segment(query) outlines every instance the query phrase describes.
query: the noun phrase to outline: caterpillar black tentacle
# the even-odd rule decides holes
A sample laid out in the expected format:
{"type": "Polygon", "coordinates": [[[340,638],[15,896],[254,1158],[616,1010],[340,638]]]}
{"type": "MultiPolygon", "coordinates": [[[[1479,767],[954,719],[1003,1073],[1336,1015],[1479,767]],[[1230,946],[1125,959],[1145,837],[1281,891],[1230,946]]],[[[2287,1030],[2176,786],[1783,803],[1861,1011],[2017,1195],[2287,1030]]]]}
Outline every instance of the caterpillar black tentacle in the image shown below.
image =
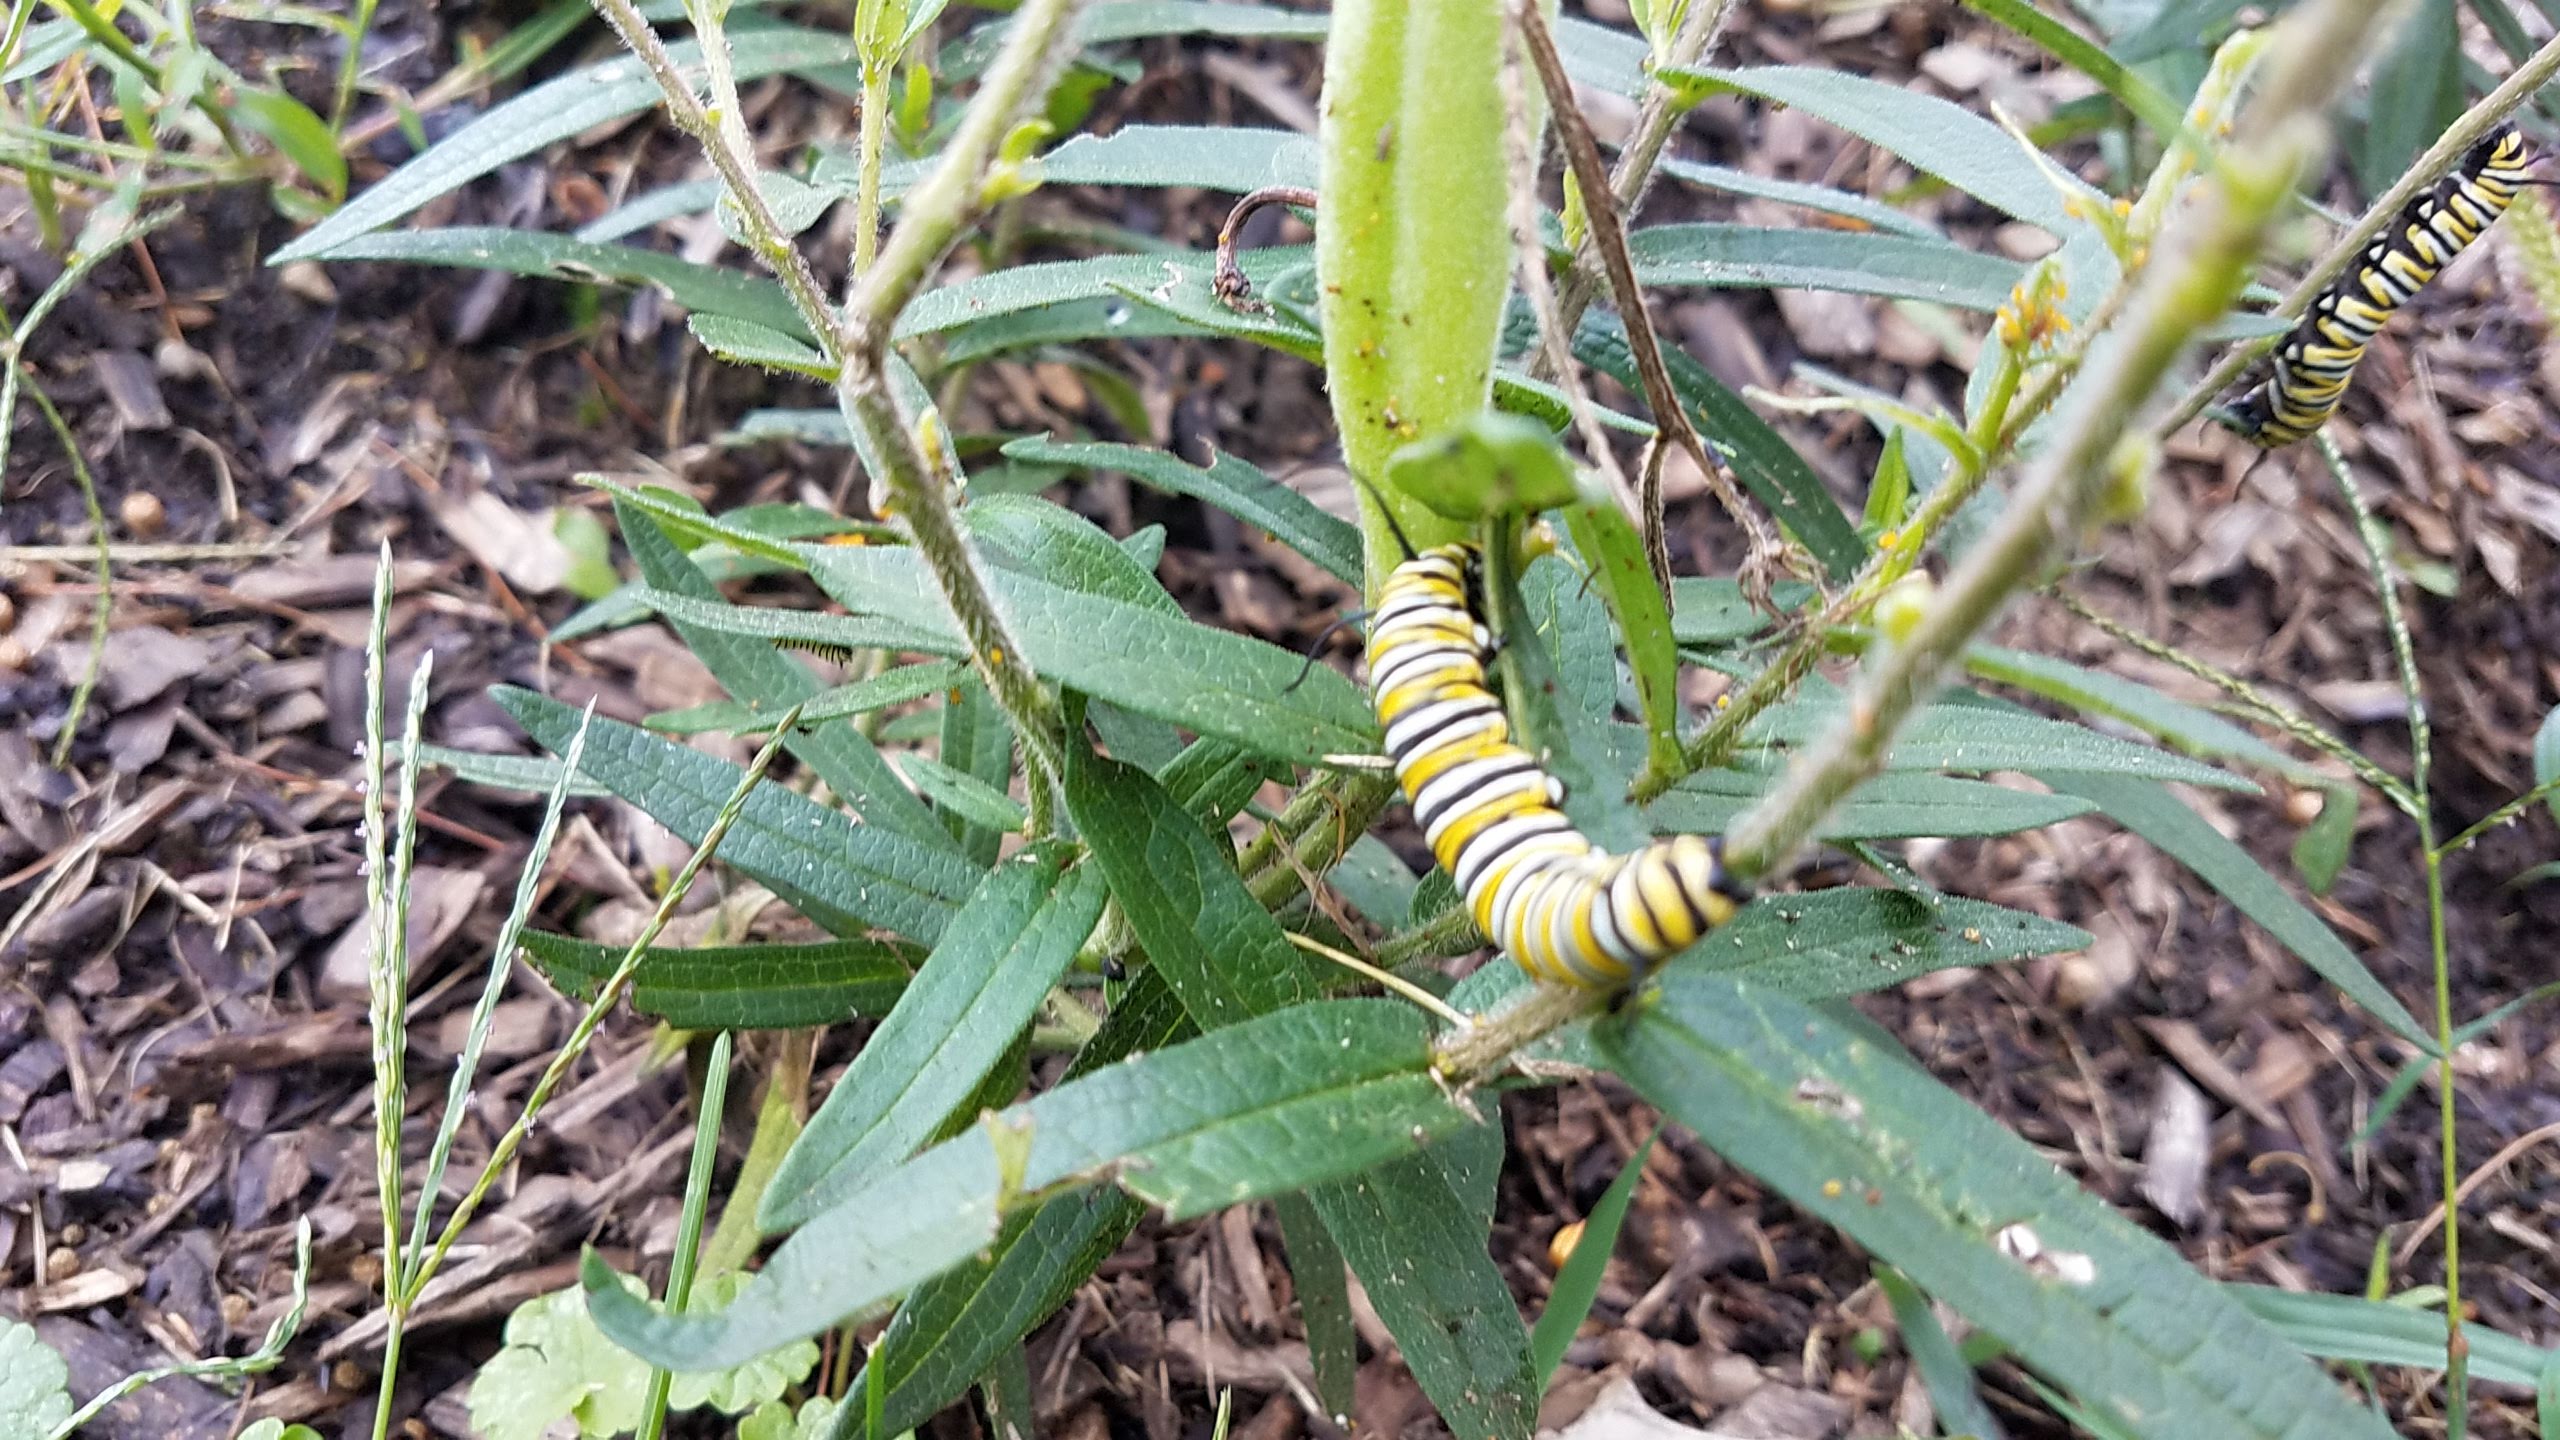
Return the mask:
{"type": "Polygon", "coordinates": [[[1564,790],[1511,736],[1507,716],[1487,685],[1486,664],[1492,637],[1481,620],[1481,550],[1469,542],[1425,550],[1398,567],[1384,583],[1366,650],[1373,704],[1401,785],[1440,865],[1452,875],[1480,930],[1532,977],[1584,988],[1622,988],[1732,916],[1750,895],[1725,872],[1716,842],[1693,835],[1666,839],[1624,856],[1600,851],[1559,809],[1564,790]]]}
{"type": "Polygon", "coordinates": [[[2391,315],[2480,237],[2507,210],[2523,186],[2540,183],[2526,173],[2534,160],[2519,130],[2505,124],[2467,151],[2455,171],[2418,196],[2373,240],[2354,268],[2327,287],[2271,356],[2266,376],[2237,399],[2213,412],[2214,418],[2260,447],[2271,448],[2299,441],[2317,430],[2338,409],[2366,348],[2391,315]]]}

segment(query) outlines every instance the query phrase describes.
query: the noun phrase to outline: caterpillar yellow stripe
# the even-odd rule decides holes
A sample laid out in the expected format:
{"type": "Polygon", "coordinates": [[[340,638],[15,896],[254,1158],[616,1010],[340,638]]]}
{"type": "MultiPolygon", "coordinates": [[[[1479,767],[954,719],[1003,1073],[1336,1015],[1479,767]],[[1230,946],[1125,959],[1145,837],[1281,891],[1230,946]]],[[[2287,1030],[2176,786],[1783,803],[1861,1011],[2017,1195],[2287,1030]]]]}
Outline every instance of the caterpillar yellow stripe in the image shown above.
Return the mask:
{"type": "Polygon", "coordinates": [[[2521,188],[2532,181],[2529,171],[2534,159],[2519,131],[2506,124],[2469,149],[2455,171],[2415,198],[2372,242],[2356,265],[2324,291],[2272,355],[2266,378],[2216,414],[2218,420],[2258,446],[2272,448],[2305,439],[2334,414],[2368,345],[2393,313],[2475,241],[2509,208],[2521,188]]]}
{"type": "Polygon", "coordinates": [[[1732,916],[1749,895],[1724,871],[1716,842],[1693,836],[1672,837],[1625,856],[1604,853],[1559,810],[1563,789],[1511,735],[1508,719],[1485,679],[1491,636],[1481,621],[1481,553],[1474,544],[1460,543],[1425,550],[1390,573],[1375,611],[1367,649],[1372,699],[1398,779],[1437,860],[1455,881],[1479,929],[1533,978],[1586,988],[1622,988],[1732,916]]]}

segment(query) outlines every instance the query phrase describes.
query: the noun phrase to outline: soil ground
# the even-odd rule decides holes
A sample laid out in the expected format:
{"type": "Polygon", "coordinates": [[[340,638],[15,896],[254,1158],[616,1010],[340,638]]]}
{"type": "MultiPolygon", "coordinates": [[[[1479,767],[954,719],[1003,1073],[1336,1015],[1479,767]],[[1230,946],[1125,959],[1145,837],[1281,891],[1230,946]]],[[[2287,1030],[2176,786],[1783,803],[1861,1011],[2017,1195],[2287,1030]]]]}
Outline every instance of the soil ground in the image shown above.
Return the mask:
{"type": "MultiPolygon", "coordinates": [[[[378,1356],[358,841],[354,829],[367,584],[378,545],[398,556],[394,688],[433,650],[432,739],[468,750],[523,746],[485,691],[511,681],[629,718],[715,694],[703,671],[652,626],[545,649],[545,628],[569,614],[541,511],[601,508],[571,477],[592,470],[680,485],[716,508],[780,498],[859,503],[841,453],[720,437],[749,408],[821,402],[816,390],[711,363],[660,299],[401,266],[262,267],[293,228],[237,190],[103,267],[44,328],[28,357],[80,436],[118,552],[101,682],[62,769],[47,762],[89,652],[88,518],[61,451],[31,406],[17,415],[0,531],[0,557],[0,1296],[70,1357],[80,1395],[134,1367],[251,1346],[282,1304],[297,1219],[320,1235],[311,1320],[283,1366],[243,1395],[172,1381],[106,1412],[107,1440],[196,1440],[268,1413],[361,1434],[378,1356]]],[[[2359,1292],[2380,1245],[2395,1288],[2439,1280],[2436,1098],[2428,1084],[2365,1144],[2352,1139],[2405,1052],[2184,870],[2107,824],[2087,819],[1996,842],[1914,845],[1911,859],[1936,884],[2084,925],[2094,949],[2017,969],[1948,974],[1869,1003],[1930,1068],[2219,1278],[2359,1292]]],[[[2435,802],[2456,829],[2532,783],[2531,739],[2560,691],[2560,354],[2500,238],[2439,281],[2377,347],[2338,427],[2410,565],[2442,581],[2408,596],[2434,726],[2435,802]]],[[[1676,1131],[1653,1154],[1626,1239],[1548,1418],[1627,1403],[1729,1436],[1880,1435],[1921,1414],[1863,1257],[1676,1131]]],[[[2114,535],[2070,585],[2094,607],[2259,682],[2402,774],[2410,761],[2379,610],[2349,523],[2316,460],[2189,432],[2137,527],[2114,535]]],[[[1274,1223],[1258,1207],[1187,1227],[1148,1226],[1029,1347],[1041,1427],[1069,1436],[1202,1437],[1225,1384],[1254,1440],[1333,1429],[1302,1411],[1285,1376],[1305,1363],[1274,1223]]],[[[682,1067],[656,1062],[645,1023],[611,1027],[464,1247],[459,1297],[431,1307],[402,1383],[413,1434],[463,1434],[461,1391],[514,1304],[568,1283],[582,1242],[628,1265],[667,1253],[689,1127],[682,1067]]],[[[1103,346],[1144,403],[1142,435],[1069,366],[1021,357],[980,366],[958,408],[963,432],[1053,430],[1233,451],[1343,502],[1318,377],[1300,362],[1194,340],[1103,346]]],[[[2560,1039],[2547,1006],[2527,1006],[2461,1050],[2464,1295],[2483,1323],[2546,1345],[2560,1342],[2560,1039]]],[[[1917,399],[1956,399],[1971,341],[1865,300],[1733,292],[1664,297],[1656,317],[1727,382],[1775,387],[1806,358],[1917,399]]],[[[440,1077],[538,815],[525,799],[438,778],[427,785],[415,1042],[420,1077],[440,1077]]],[[[1736,61],[1832,64],[2035,115],[2076,91],[1961,11],[1931,6],[1839,13],[1746,6],[1725,52],[1736,61]]],[[[1544,1303],[1552,1234],[1594,1202],[1654,1119],[1613,1084],[1514,1096],[1494,1252],[1527,1307],[1544,1303]]],[[[1167,525],[1166,580],[1198,612],[1292,646],[1309,643],[1349,597],[1191,507],[1099,480],[1063,493],[1107,526],[1167,525]]],[[[2519,878],[2555,854],[2553,819],[2538,809],[2450,865],[2452,1013],[2469,1018],[2550,981],[2560,886],[2519,878]]],[[[1312,50],[1214,41],[1134,46],[1143,75],[1104,94],[1092,122],[1311,124],[1312,50]]],[[[682,138],[640,120],[511,167],[433,208],[425,221],[569,228],[621,195],[695,171],[682,138]]],[[[2433,1012],[2414,828],[2367,795],[2348,864],[2317,908],[2412,1011],[2433,1012]]],[[[610,929],[682,850],[623,806],[582,803],[545,886],[545,927],[610,929]]],[[[1768,173],[1870,188],[1887,163],[1802,116],[1707,112],[1684,131],[1683,152],[1768,173]]],[[[464,1163],[484,1151],[575,1012],[527,973],[498,1018],[485,1106],[462,1131],[464,1163]]],[[[1222,210],[1217,196],[1055,191],[1029,203],[1034,222],[1107,223],[1206,245],[1222,210]]],[[[2039,601],[2009,619],[2005,639],[2208,698],[2183,677],[2039,601]]],[[[488,38],[504,18],[392,3],[380,23],[384,74],[420,86],[464,30],[488,38]]],[[[2214,798],[2214,818],[2282,875],[2317,792],[2214,798]]],[[[1442,1433],[1367,1316],[1361,1433],[1442,1433]]],[[[845,105],[776,83],[750,97],[769,155],[849,132],[845,105]]],[[[1683,573],[1726,573],[1737,551],[1705,499],[1674,484],[1674,550],[1683,573]]],[[[1783,422],[1854,504],[1875,451],[1862,424],[1783,422]]],[[[0,242],[15,311],[52,278],[21,207],[0,242]]],[[[2531,1434],[2529,1396],[2490,1392],[2474,1434],[2531,1434]]],[[[2059,1434],[2009,1374],[1993,1395],[2014,1435],[2059,1434]]],[[[1970,241],[2019,246],[1978,210],[1923,200],[1970,241]]],[[[1734,218],[1731,201],[1664,189],[1657,217],[1734,218]]],[[[2386,1400],[2425,1435],[2437,1403],[2399,1376],[2386,1400]]],[[[404,156],[396,136],[359,167],[361,184],[404,156]]],[[[840,1030],[819,1051],[823,1078],[859,1039],[840,1030]]],[[[413,1156],[433,1126],[423,1097],[410,1116],[413,1156]]],[[[950,1437],[980,1425],[965,1406],[935,1422],[950,1437]]]]}

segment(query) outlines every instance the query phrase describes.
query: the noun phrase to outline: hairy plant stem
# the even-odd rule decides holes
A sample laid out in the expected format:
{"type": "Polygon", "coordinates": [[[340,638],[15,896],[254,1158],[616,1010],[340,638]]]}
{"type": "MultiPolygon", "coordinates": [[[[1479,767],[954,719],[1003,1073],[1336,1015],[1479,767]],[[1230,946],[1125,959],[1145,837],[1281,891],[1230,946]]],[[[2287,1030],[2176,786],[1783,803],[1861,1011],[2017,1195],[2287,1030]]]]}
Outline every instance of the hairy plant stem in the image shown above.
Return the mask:
{"type": "Polygon", "coordinates": [[[848,298],[876,259],[881,208],[880,190],[890,83],[893,71],[888,66],[863,65],[858,122],[858,178],[855,213],[852,264],[847,286],[848,298]]]}
{"type": "Polygon", "coordinates": [[[1745,879],[1775,869],[1812,835],[1840,799],[1876,771],[1903,722],[1930,699],[1970,642],[1999,615],[2013,596],[2070,553],[2100,513],[2115,470],[2156,464],[2156,449],[2129,424],[2195,334],[2228,310],[2245,284],[2268,231],[2306,162],[2323,148],[2319,114],[2350,67],[2336,63],[2359,50],[2377,0],[2328,0],[2289,16],[2277,70],[2243,119],[2243,135],[2201,205],[2180,226],[2192,239],[2182,252],[2153,265],[2109,347],[2083,375],[2082,390],[2053,443],[2024,479],[1995,529],[1968,553],[1911,633],[1869,662],[1833,731],[1800,755],[1777,787],[1739,818],[1726,837],[1726,863],[1745,879]]]}
{"type": "Polygon", "coordinates": [[[2440,1152],[2448,1358],[2446,1379],[2448,1435],[2462,1436],[2467,1418],[2468,1343],[2462,1329],[2459,1223],[2460,1182],[2457,1140],[2455,1045],[2442,867],[2446,849],[2439,845],[2431,798],[2432,734],[2413,640],[2400,599],[2389,534],[2371,508],[2329,430],[2315,430],[2313,439],[2354,518],[2376,588],[2403,692],[2412,751],[2409,791],[2421,848],[2429,918],[2438,1065],[2440,1152]]]}
{"type": "MultiPolygon", "coordinates": [[[[2465,152],[2560,72],[2560,35],[2554,35],[2492,91],[2464,112],[2354,224],[2336,240],[2270,314],[2288,320],[2300,318],[2316,299],[2349,266],[2419,192],[2449,172],[2465,152]]],[[[2235,381],[2256,358],[2283,338],[2278,334],[2235,345],[2160,423],[2155,432],[2164,438],[2192,420],[2235,381]]]]}
{"type": "MultiPolygon", "coordinates": [[[[743,121],[736,116],[733,84],[722,116],[708,110],[634,0],[591,0],[595,8],[659,84],[673,122],[695,139],[721,180],[757,260],[775,274],[801,318],[832,362],[841,362],[837,339],[839,323],[814,272],[793,244],[758,183],[752,150],[743,143],[743,121]],[[737,120],[739,141],[732,141],[726,121],[737,120]]],[[[699,34],[707,72],[726,76],[725,65],[715,67],[709,59],[715,50],[725,59],[725,43],[716,24],[699,34]]]]}
{"type": "Polygon", "coordinates": [[[970,646],[972,660],[1012,727],[1022,750],[1033,833],[1052,829],[1056,790],[1064,769],[1058,709],[1009,635],[962,535],[952,505],[889,385],[889,352],[895,320],[938,263],[988,203],[988,181],[1007,135],[1042,103],[1072,50],[1067,34],[1083,0],[1025,0],[1009,26],[1006,41],[931,174],[906,195],[900,221],[873,262],[858,273],[833,341],[841,364],[837,387],[839,408],[881,465],[875,481],[910,533],[970,646]]]}

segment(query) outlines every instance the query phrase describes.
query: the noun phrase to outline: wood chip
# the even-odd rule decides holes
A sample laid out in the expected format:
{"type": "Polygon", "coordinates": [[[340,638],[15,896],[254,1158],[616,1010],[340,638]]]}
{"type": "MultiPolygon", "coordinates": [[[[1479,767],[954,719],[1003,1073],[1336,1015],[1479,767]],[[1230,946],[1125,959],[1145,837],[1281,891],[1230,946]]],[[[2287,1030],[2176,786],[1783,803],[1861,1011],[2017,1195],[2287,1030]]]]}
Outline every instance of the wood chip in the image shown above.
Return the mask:
{"type": "Polygon", "coordinates": [[[2203,1188],[2210,1151],[2210,1112],[2204,1095],[2173,1068],[2164,1064],[2160,1071],[2138,1187],[2145,1199],[2182,1228],[2192,1227],[2204,1212],[2203,1188]]]}

